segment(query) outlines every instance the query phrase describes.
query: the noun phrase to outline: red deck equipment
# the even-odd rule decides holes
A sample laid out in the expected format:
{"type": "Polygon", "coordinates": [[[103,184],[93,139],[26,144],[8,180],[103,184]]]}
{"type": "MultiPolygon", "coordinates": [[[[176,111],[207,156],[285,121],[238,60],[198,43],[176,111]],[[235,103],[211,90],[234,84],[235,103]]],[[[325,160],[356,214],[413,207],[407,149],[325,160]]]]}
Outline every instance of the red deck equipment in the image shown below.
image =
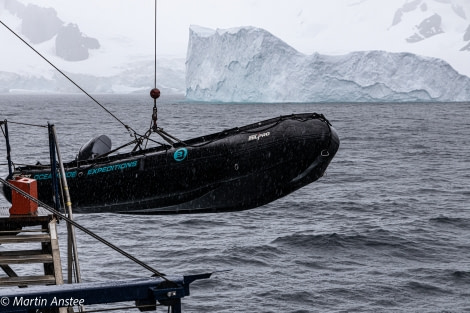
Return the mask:
{"type": "MultiPolygon", "coordinates": [[[[32,201],[20,194],[14,190],[12,190],[12,206],[10,209],[10,215],[37,215],[37,211],[38,207],[37,203],[32,201]]],[[[13,185],[19,188],[35,198],[39,197],[38,196],[37,185],[37,181],[34,179],[22,177],[18,177],[14,180],[9,180],[13,185]]]]}

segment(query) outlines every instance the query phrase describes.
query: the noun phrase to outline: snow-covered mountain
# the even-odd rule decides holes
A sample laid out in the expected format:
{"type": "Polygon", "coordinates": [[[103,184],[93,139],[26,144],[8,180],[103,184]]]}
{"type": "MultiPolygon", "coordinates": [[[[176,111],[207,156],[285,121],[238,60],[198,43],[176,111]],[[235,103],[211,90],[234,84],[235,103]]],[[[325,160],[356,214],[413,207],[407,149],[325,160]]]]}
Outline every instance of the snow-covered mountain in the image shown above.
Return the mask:
{"type": "Polygon", "coordinates": [[[300,39],[304,39],[302,45],[298,45],[295,41],[279,32],[274,32],[268,28],[264,28],[305,54],[312,54],[316,52],[329,55],[342,55],[356,51],[382,50],[392,52],[409,52],[419,55],[443,59],[461,74],[470,76],[470,52],[467,48],[470,43],[470,1],[464,0],[345,0],[341,1],[329,1],[327,5],[315,7],[308,6],[298,11],[298,31],[300,39]],[[311,34],[309,39],[306,34],[311,34]]]}
{"type": "Polygon", "coordinates": [[[78,25],[70,23],[66,23],[59,18],[55,9],[42,7],[30,4],[26,5],[16,0],[10,0],[8,1],[3,1],[3,5],[4,9],[14,16],[18,18],[21,24],[21,33],[31,44],[39,44],[55,38],[55,54],[59,57],[67,61],[80,61],[88,59],[90,49],[98,49],[100,46],[98,39],[88,37],[81,33],[78,25]]]}
{"type": "Polygon", "coordinates": [[[307,55],[300,53],[267,31],[258,28],[248,27],[217,31],[195,26],[191,28],[188,50],[186,77],[186,99],[202,101],[247,102],[273,102],[352,101],[356,102],[367,101],[470,101],[470,78],[459,74],[447,63],[443,60],[415,55],[410,53],[394,53],[379,51],[355,52],[340,56],[330,56],[317,54],[307,55]]]}
{"type": "Polygon", "coordinates": [[[470,23],[468,18],[470,13],[468,10],[468,1],[444,0],[425,1],[421,0],[408,1],[401,7],[396,10],[392,24],[392,27],[400,28],[402,24],[407,24],[404,29],[409,28],[409,36],[405,39],[409,43],[415,43],[427,40],[432,37],[446,33],[450,34],[455,33],[458,37],[454,39],[456,45],[460,47],[460,51],[470,50],[470,23]],[[410,21],[417,23],[410,28],[410,21]]]}
{"type": "MultiPolygon", "coordinates": [[[[80,86],[89,93],[111,93],[118,94],[141,93],[148,93],[153,88],[154,80],[154,61],[148,60],[125,63],[126,67],[122,67],[118,72],[111,75],[87,74],[83,74],[79,72],[71,72],[63,71],[80,86]]],[[[21,73],[0,71],[0,93],[80,93],[79,89],[60,74],[48,69],[44,69],[44,75],[35,72],[29,73],[21,73]]],[[[163,94],[170,95],[183,95],[185,91],[184,78],[184,59],[160,59],[157,63],[157,77],[163,77],[166,79],[157,81],[157,86],[163,94]]]]}
{"type": "MultiPolygon", "coordinates": [[[[104,36],[97,38],[89,36],[83,32],[79,24],[64,21],[57,9],[17,0],[0,0],[0,19],[32,46],[87,91],[93,93],[125,93],[148,92],[154,85],[154,57],[147,49],[132,48],[134,42],[124,37],[112,38],[104,36]]],[[[3,47],[0,62],[0,93],[30,92],[76,93],[80,91],[51,66],[32,51],[1,25],[0,39],[3,47]]],[[[157,81],[157,86],[165,94],[184,94],[184,57],[177,58],[159,57],[157,61],[157,77],[165,78],[157,81]]],[[[153,46],[150,39],[149,47],[153,46]]],[[[77,4],[70,2],[72,6],[77,4]]]]}

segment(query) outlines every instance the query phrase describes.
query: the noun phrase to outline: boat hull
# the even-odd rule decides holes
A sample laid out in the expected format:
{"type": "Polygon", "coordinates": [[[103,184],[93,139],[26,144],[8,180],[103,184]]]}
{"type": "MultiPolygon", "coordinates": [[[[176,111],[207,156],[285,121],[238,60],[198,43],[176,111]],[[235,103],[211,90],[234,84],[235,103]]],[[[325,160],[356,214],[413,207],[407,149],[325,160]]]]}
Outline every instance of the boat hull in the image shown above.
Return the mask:
{"type": "MultiPolygon", "coordinates": [[[[335,130],[323,116],[313,113],[307,113],[280,117],[202,137],[196,138],[177,145],[150,149],[137,152],[85,161],[76,161],[64,164],[74,212],[79,213],[91,213],[106,212],[140,214],[164,214],[236,211],[254,208],[275,200],[319,179],[324,173],[339,147],[339,140],[335,130]]],[[[38,168],[31,166],[16,169],[14,175],[35,178],[38,182],[38,198],[48,204],[52,204],[51,174],[48,168],[38,168]]],[[[9,200],[11,192],[4,186],[4,194],[9,200]]]]}

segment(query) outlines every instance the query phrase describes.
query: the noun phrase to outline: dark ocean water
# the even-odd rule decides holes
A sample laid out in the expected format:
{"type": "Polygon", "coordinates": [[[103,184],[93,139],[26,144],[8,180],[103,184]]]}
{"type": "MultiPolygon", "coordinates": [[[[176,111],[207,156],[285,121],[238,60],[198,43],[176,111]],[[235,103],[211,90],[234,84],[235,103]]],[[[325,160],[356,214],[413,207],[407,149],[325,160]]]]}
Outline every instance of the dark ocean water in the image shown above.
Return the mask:
{"type": "MultiPolygon", "coordinates": [[[[109,214],[75,215],[77,221],[166,274],[191,274],[212,271],[231,270],[215,273],[210,280],[194,282],[191,297],[183,299],[183,312],[470,312],[470,103],[343,104],[222,104],[185,103],[180,99],[164,98],[159,103],[159,123],[166,131],[185,139],[285,114],[308,112],[324,113],[337,130],[341,140],[340,149],[327,170],[327,175],[316,182],[282,199],[256,209],[234,213],[167,216],[134,216],[109,214]]],[[[48,121],[56,125],[63,159],[74,158],[82,144],[95,135],[108,134],[115,147],[131,139],[125,129],[84,96],[18,96],[0,96],[0,119],[43,125],[48,121]]],[[[84,281],[97,281],[151,276],[148,272],[78,231],[82,275],[84,281]]],[[[96,96],[98,100],[135,129],[143,133],[149,127],[152,102],[148,96],[96,96]]],[[[14,160],[18,163],[48,160],[46,129],[10,124],[14,160]]],[[[4,177],[8,170],[1,160],[0,174],[4,177]]],[[[0,155],[6,155],[3,140],[0,144],[0,155]]],[[[60,234],[64,238],[65,224],[60,223],[60,234]]],[[[1,197],[0,208],[9,204],[1,197]]]]}

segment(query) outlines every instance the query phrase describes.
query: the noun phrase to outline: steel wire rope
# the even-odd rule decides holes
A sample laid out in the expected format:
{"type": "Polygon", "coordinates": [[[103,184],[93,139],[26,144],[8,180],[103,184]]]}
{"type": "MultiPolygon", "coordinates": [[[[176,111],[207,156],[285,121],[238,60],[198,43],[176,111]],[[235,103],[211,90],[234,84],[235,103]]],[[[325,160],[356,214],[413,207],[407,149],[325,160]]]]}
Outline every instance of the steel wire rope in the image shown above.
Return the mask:
{"type": "Polygon", "coordinates": [[[155,4],[154,21],[154,88],[156,88],[157,78],[157,0],[155,0],[155,4]]]}
{"type": "MultiPolygon", "coordinates": [[[[20,122],[16,122],[9,120],[8,119],[8,123],[13,124],[29,126],[44,128],[46,128],[49,126],[45,125],[35,124],[20,122]]],[[[0,122],[0,125],[4,124],[3,123],[3,122],[4,121],[0,122]]]]}
{"type": "Polygon", "coordinates": [[[38,51],[33,47],[14,31],[9,27],[2,21],[0,19],[0,23],[19,39],[37,54],[44,60],[61,74],[86,95],[93,101],[109,114],[125,127],[127,131],[131,132],[132,130],[134,136],[136,134],[135,130],[133,128],[126,124],[104,106],[97,100],[87,92],[80,86],[62,71],[51,62],[38,51]]]}

